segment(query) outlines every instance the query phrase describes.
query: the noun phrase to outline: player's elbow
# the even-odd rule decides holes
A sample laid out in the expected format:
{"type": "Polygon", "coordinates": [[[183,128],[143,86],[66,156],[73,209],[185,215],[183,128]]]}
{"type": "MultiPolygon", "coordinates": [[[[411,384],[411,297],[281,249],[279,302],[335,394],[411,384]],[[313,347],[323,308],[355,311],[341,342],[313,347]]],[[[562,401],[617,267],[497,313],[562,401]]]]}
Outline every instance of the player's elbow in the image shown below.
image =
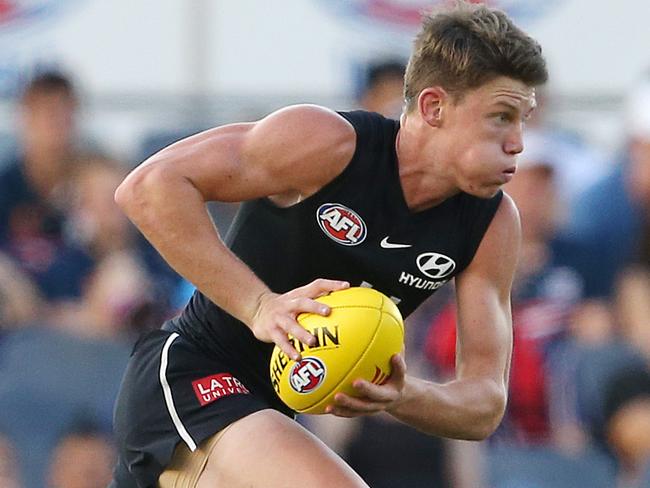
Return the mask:
{"type": "Polygon", "coordinates": [[[485,440],[494,433],[500,424],[503,417],[503,412],[494,412],[494,413],[487,415],[480,421],[471,434],[466,440],[481,441],[485,440]]]}
{"type": "Polygon", "coordinates": [[[124,211],[129,204],[129,203],[133,198],[133,189],[130,183],[127,178],[118,186],[114,193],[114,200],[117,205],[124,211]]]}
{"type": "Polygon", "coordinates": [[[123,182],[119,185],[114,194],[114,199],[117,205],[124,211],[127,216],[133,220],[139,220],[144,217],[151,211],[152,203],[165,184],[164,182],[166,178],[164,168],[154,165],[149,165],[145,164],[132,171],[123,182]]]}
{"type": "Polygon", "coordinates": [[[507,393],[500,388],[489,388],[490,391],[485,394],[478,413],[476,421],[472,426],[471,431],[465,440],[481,441],[486,439],[496,431],[504,416],[507,402],[507,393]]]}
{"type": "Polygon", "coordinates": [[[138,168],[130,173],[127,177],[117,188],[114,194],[114,202],[128,215],[131,209],[135,208],[138,201],[141,200],[146,192],[144,190],[147,185],[146,181],[150,178],[148,169],[138,168]]]}

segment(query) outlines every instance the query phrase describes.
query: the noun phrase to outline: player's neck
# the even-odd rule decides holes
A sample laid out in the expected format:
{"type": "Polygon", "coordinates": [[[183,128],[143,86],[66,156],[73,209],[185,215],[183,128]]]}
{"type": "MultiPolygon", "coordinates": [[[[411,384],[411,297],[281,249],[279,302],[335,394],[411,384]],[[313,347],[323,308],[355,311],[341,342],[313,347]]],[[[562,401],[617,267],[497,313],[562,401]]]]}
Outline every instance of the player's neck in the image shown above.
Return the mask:
{"type": "Polygon", "coordinates": [[[410,209],[417,211],[436,206],[459,191],[449,167],[443,163],[443,159],[437,150],[436,144],[431,138],[431,132],[410,117],[403,115],[401,119],[401,126],[395,142],[398,161],[400,179],[405,199],[410,209]]]}

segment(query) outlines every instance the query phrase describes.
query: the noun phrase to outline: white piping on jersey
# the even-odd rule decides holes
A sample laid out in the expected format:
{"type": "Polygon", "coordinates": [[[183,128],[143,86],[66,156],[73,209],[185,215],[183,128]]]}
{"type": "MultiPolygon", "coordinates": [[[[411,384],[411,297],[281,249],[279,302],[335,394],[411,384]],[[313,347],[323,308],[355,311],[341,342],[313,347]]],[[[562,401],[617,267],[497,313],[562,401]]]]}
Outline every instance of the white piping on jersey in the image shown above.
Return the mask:
{"type": "Polygon", "coordinates": [[[160,382],[163,390],[166,406],[178,433],[183,440],[187,445],[189,449],[193,452],[197,449],[197,445],[188,432],[179,417],[175,407],[170,387],[166,377],[166,371],[168,363],[168,357],[169,349],[174,340],[179,337],[179,333],[172,333],[166,341],[163,347],[161,355],[161,361],[159,373],[160,382]]]}

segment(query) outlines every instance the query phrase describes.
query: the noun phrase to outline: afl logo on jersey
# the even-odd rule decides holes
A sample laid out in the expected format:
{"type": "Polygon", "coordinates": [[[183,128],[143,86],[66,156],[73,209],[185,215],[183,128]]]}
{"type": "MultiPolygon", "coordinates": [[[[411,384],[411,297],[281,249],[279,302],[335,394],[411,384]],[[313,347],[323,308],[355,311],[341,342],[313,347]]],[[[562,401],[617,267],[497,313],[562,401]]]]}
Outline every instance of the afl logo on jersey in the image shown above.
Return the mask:
{"type": "Polygon", "coordinates": [[[445,255],[433,252],[427,252],[419,255],[416,260],[416,264],[421,272],[428,277],[434,279],[442,279],[447,277],[452,274],[455,269],[456,265],[453,259],[445,255]]]}
{"type": "Polygon", "coordinates": [[[354,246],[361,243],[365,240],[367,233],[367,228],[363,220],[356,212],[341,204],[335,203],[325,203],[318,208],[317,213],[317,222],[325,234],[337,243],[348,246],[354,246]]]}

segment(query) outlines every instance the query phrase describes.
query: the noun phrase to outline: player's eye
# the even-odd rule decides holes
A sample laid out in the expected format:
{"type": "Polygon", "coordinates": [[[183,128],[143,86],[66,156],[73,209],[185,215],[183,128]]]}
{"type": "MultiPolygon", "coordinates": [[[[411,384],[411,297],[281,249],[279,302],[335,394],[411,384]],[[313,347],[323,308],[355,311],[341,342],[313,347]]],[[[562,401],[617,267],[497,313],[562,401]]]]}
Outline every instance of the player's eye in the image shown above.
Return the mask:
{"type": "Polygon", "coordinates": [[[511,122],[513,119],[513,117],[511,113],[507,112],[501,112],[497,114],[499,121],[502,122],[506,123],[507,122],[511,122]]]}

